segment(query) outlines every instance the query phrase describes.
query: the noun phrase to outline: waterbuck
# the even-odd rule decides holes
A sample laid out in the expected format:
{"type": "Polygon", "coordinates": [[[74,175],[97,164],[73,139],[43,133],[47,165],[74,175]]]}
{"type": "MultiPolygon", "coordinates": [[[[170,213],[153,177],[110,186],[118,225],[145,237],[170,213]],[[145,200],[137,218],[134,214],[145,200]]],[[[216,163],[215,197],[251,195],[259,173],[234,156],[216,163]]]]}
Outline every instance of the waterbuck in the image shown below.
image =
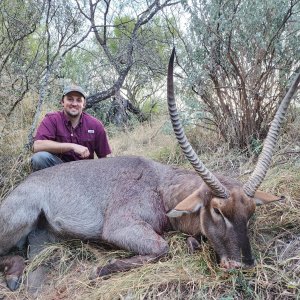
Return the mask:
{"type": "MultiPolygon", "coordinates": [[[[226,269],[253,265],[254,261],[251,251],[246,224],[258,205],[282,199],[257,190],[267,172],[282,120],[290,100],[296,89],[300,79],[299,73],[282,102],[272,124],[257,165],[248,182],[243,185],[232,178],[215,175],[206,168],[193,151],[183,132],[175,105],[173,85],[173,72],[174,50],[170,59],[168,71],[168,106],[175,133],[184,153],[193,166],[195,171],[165,165],[142,157],[118,157],[95,160],[78,161],[59,165],[36,172],[27,177],[2,203],[0,209],[0,254],[4,255],[20,240],[38,230],[45,230],[58,239],[78,238],[83,240],[104,241],[117,247],[136,253],[132,258],[119,259],[97,268],[96,276],[101,276],[115,272],[127,270],[157,259],[168,252],[168,245],[162,234],[171,229],[180,231],[190,235],[189,244],[191,248],[198,243],[191,237],[200,234],[205,235],[220,259],[220,266],[226,269]]],[[[24,268],[24,260],[18,256],[2,256],[0,263],[0,270],[4,271],[8,286],[12,290],[16,289],[24,268]]]]}

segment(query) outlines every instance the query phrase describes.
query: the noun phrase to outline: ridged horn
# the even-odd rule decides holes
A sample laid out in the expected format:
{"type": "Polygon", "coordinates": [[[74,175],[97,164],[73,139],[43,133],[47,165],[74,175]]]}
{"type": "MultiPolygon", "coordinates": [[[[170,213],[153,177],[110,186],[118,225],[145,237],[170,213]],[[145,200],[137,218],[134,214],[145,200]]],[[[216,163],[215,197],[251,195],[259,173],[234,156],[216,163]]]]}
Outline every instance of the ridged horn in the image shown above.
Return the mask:
{"type": "Polygon", "coordinates": [[[271,163],[271,159],[278,139],[280,129],[287,110],[289,104],[291,100],[297,89],[297,87],[300,81],[300,69],[298,72],[288,91],[282,101],[277,111],[269,129],[267,136],[264,142],[263,148],[255,168],[253,172],[248,180],[243,187],[244,191],[249,197],[253,197],[256,191],[262,182],[264,178],[271,163]]]}
{"type": "Polygon", "coordinates": [[[190,144],[184,132],[183,128],[179,119],[179,115],[176,106],[174,94],[173,71],[174,58],[175,54],[175,49],[174,47],[169,61],[168,70],[167,89],[168,109],[174,132],[184,154],[195,170],[199,174],[203,180],[212,190],[214,195],[221,198],[229,198],[229,192],[221,183],[205,166],[200,160],[190,144]]]}

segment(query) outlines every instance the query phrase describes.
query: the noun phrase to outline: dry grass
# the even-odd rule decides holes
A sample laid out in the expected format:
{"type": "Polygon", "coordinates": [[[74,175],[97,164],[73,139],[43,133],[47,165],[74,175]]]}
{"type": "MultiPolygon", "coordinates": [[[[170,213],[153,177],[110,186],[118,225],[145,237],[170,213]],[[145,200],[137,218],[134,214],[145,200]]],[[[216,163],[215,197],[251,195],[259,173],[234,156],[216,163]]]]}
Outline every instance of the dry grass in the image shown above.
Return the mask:
{"type": "MultiPolygon", "coordinates": [[[[269,171],[261,189],[272,193],[286,195],[286,201],[258,208],[250,224],[251,241],[257,264],[255,268],[248,270],[237,270],[225,272],[217,266],[215,256],[208,244],[203,241],[202,248],[193,255],[189,255],[185,243],[186,235],[172,232],[166,235],[170,248],[169,256],[156,263],[146,265],[141,268],[92,281],[88,279],[95,266],[103,265],[113,258],[127,256],[131,254],[123,251],[108,250],[98,246],[84,244],[78,241],[62,244],[49,245],[32,263],[27,265],[27,272],[42,264],[48,268],[48,276],[42,291],[35,296],[39,299],[127,299],[216,299],[220,300],[243,299],[300,299],[300,184],[300,160],[298,152],[300,135],[296,134],[300,122],[290,125],[290,130],[281,137],[279,147],[273,161],[273,165],[269,171]]],[[[116,135],[111,141],[115,155],[131,154],[147,156],[168,163],[189,166],[181,155],[168,123],[161,119],[154,124],[141,126],[133,131],[116,135]]],[[[189,132],[188,134],[204,162],[213,170],[220,170],[224,173],[228,170],[230,176],[234,175],[245,181],[253,167],[253,159],[249,160],[237,151],[230,150],[216,137],[212,137],[210,133],[189,132]]],[[[1,197],[29,172],[27,162],[15,160],[14,166],[5,178],[8,178],[3,186],[1,197]]],[[[27,293],[24,283],[16,293],[9,292],[4,283],[0,283],[0,295],[6,299],[32,299],[33,295],[27,293]]]]}
{"type": "MultiPolygon", "coordinates": [[[[180,162],[177,153],[179,149],[175,138],[174,137],[170,123],[166,116],[157,117],[156,121],[151,124],[145,124],[136,128],[132,131],[118,131],[111,140],[112,151],[114,156],[127,155],[136,155],[145,156],[162,161],[175,164],[180,162]]],[[[110,130],[108,127],[108,133],[110,130]]]]}

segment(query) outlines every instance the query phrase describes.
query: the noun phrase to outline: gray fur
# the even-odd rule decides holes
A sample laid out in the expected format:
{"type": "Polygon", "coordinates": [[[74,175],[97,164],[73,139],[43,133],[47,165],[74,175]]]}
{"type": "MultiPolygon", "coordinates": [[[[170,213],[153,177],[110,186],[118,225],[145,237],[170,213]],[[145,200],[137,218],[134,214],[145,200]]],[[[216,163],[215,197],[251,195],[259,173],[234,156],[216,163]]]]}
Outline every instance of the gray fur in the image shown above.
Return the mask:
{"type": "MultiPolygon", "coordinates": [[[[214,198],[210,190],[195,171],[186,170],[166,165],[140,157],[117,157],[95,160],[78,161],[63,164],[32,173],[2,202],[0,209],[0,255],[6,254],[21,239],[28,235],[35,228],[40,217],[44,216],[46,220],[46,229],[60,239],[77,238],[84,240],[104,241],[148,258],[158,257],[168,252],[168,245],[162,236],[163,232],[173,229],[182,231],[190,235],[205,234],[211,242],[215,250],[222,257],[229,255],[235,260],[240,260],[240,246],[238,246],[239,230],[235,228],[228,230],[221,219],[216,226],[212,220],[210,203],[214,198]],[[179,218],[168,218],[166,213],[200,187],[202,203],[197,211],[179,218]],[[234,250],[223,249],[226,245],[234,250]],[[222,236],[218,238],[218,230],[222,236]],[[226,242],[222,240],[226,234],[226,242]]],[[[228,205],[237,208],[234,212],[233,221],[243,222],[244,227],[253,211],[248,212],[239,191],[233,200],[228,199],[228,205]]],[[[219,178],[229,190],[240,184],[228,178],[219,178]]],[[[247,232],[243,230],[244,238],[248,244],[247,232]]]]}
{"type": "MultiPolygon", "coordinates": [[[[153,234],[157,239],[156,232],[163,233],[168,220],[164,212],[172,206],[170,196],[166,192],[165,204],[162,200],[164,186],[173,186],[174,169],[152,161],[136,157],[119,157],[104,159],[72,162],[45,169],[34,173],[29,176],[2,202],[0,210],[0,254],[4,254],[35,227],[39,216],[43,212],[46,218],[50,230],[59,236],[64,238],[73,237],[96,240],[102,239],[109,242],[115,242],[126,249],[143,254],[152,252],[151,247],[146,245],[135,245],[135,241],[131,244],[128,238],[128,234],[142,235],[144,228],[152,227],[153,234]]],[[[146,242],[147,237],[143,235],[141,239],[146,242]]],[[[193,175],[200,181],[197,175],[193,175]]]]}

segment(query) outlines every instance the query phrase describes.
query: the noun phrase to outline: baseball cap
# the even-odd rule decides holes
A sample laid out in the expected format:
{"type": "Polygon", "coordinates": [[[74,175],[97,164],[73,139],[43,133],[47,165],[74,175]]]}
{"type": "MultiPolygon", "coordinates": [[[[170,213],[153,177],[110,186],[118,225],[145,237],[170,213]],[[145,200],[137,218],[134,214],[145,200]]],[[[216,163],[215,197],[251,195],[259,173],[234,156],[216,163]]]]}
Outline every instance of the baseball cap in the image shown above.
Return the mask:
{"type": "Polygon", "coordinates": [[[63,96],[64,96],[69,93],[72,92],[78,92],[83,95],[84,98],[86,98],[86,94],[83,89],[79,86],[75,85],[69,85],[71,86],[66,86],[63,91],[63,96]]]}

